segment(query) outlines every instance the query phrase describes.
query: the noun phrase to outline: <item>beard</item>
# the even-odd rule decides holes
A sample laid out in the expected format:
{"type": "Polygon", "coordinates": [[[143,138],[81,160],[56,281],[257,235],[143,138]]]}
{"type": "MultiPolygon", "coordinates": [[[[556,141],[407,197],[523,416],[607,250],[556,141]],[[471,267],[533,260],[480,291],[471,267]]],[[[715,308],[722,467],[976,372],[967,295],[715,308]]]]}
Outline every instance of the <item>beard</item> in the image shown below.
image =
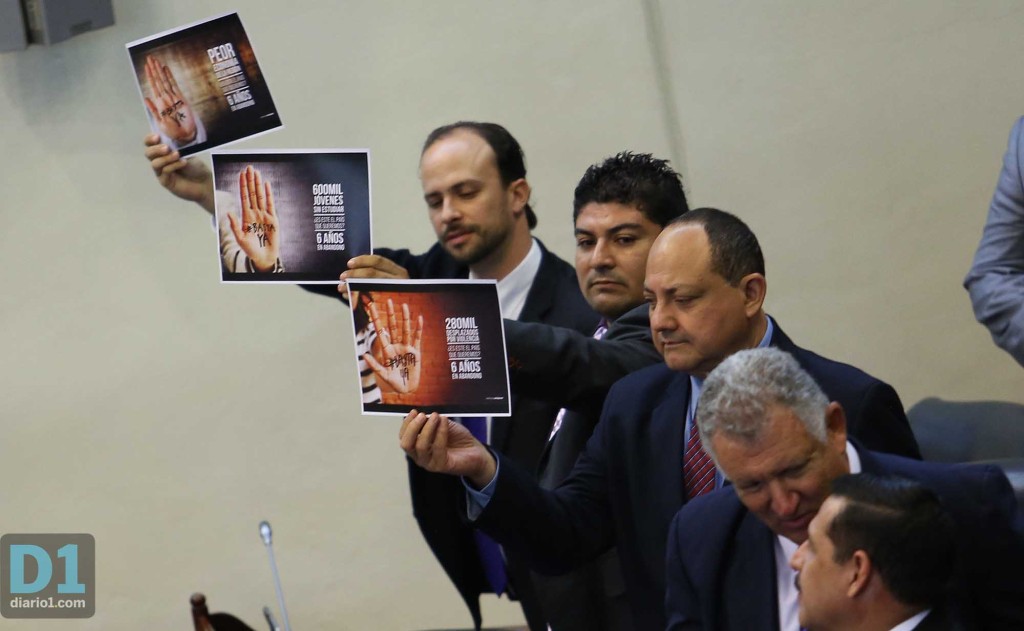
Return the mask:
{"type": "Polygon", "coordinates": [[[448,232],[460,231],[468,233],[469,237],[465,242],[455,247],[451,246],[443,236],[441,240],[441,245],[455,260],[464,265],[471,266],[490,257],[503,246],[509,237],[510,229],[502,230],[489,230],[483,229],[479,226],[458,226],[448,232]]]}

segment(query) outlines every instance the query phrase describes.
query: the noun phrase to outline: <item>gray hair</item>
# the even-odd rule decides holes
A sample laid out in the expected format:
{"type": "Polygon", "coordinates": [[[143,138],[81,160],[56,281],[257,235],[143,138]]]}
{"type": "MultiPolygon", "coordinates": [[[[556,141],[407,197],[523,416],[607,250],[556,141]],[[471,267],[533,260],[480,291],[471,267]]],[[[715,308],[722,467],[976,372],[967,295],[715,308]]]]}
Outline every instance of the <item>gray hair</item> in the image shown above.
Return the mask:
{"type": "Polygon", "coordinates": [[[816,382],[788,352],[769,347],[736,352],[717,366],[705,380],[698,403],[696,420],[703,446],[717,465],[717,458],[711,447],[711,438],[719,432],[751,442],[758,440],[767,428],[770,408],[774,406],[783,406],[792,410],[812,436],[822,443],[826,441],[825,413],[829,400],[816,382]]]}

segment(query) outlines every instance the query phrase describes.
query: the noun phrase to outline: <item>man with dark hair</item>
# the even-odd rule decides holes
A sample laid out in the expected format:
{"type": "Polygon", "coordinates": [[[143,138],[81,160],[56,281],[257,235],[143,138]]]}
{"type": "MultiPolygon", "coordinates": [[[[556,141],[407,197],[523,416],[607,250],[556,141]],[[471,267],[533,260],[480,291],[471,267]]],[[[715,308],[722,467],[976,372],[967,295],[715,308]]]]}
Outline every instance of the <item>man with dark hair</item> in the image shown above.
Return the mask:
{"type": "MultiPolygon", "coordinates": [[[[307,290],[338,298],[347,278],[480,278],[497,280],[500,306],[505,317],[528,322],[540,322],[590,335],[600,320],[581,295],[572,266],[548,251],[530,232],[537,219],[529,205],[530,191],[522,150],[513,136],[500,125],[464,121],[438,128],[429,135],[420,157],[420,177],[430,222],[439,241],[424,254],[414,255],[408,250],[377,249],[374,254],[351,258],[339,287],[308,285],[307,290]]],[[[519,598],[532,631],[543,631],[547,626],[529,580],[529,571],[510,554],[507,567],[494,544],[477,536],[456,512],[457,498],[462,492],[458,479],[432,474],[410,464],[409,476],[413,511],[425,539],[465,601],[478,628],[481,624],[479,593],[508,591],[519,598]]],[[[489,443],[532,471],[536,466],[560,405],[513,393],[511,418],[473,419],[475,431],[489,443]]],[[[214,193],[210,171],[198,160],[186,161],[154,135],[145,139],[147,157],[162,186],[214,213],[214,193]]],[[[366,388],[373,371],[361,366],[366,388]]]]}
{"type": "MultiPolygon", "coordinates": [[[[557,403],[576,412],[593,413],[587,422],[557,424],[566,431],[559,431],[545,462],[547,477],[554,485],[564,479],[591,432],[609,386],[639,365],[622,366],[623,350],[608,342],[617,340],[616,331],[626,325],[643,329],[645,342],[650,342],[649,320],[643,296],[643,280],[649,249],[666,225],[689,210],[680,177],[667,162],[644,153],[622,152],[589,167],[575,189],[573,218],[576,241],[575,267],[578,283],[585,299],[610,327],[601,342],[548,326],[506,321],[506,338],[509,346],[512,384],[517,391],[557,403]],[[569,341],[582,342],[577,346],[568,346],[569,341]]],[[[648,356],[659,362],[661,356],[650,346],[648,356]]]]}
{"type": "MultiPolygon", "coordinates": [[[[808,529],[828,497],[834,481],[844,475],[864,472],[913,479],[936,492],[956,524],[956,569],[949,601],[951,617],[968,628],[1024,629],[1024,539],[1016,528],[1016,499],[1004,474],[996,467],[927,463],[868,450],[860,442],[847,441],[847,417],[843,403],[832,400],[798,358],[776,347],[739,351],[719,364],[705,380],[697,418],[701,443],[732,485],[686,504],[673,519],[668,539],[666,604],[669,630],[702,629],[721,631],[797,631],[800,627],[795,576],[789,560],[808,536],[808,529]]],[[[800,584],[809,590],[812,578],[804,575],[800,584]]]]}
{"type": "MultiPolygon", "coordinates": [[[[506,321],[505,330],[510,355],[512,385],[516,391],[562,405],[542,460],[540,482],[544,488],[554,488],[566,478],[596,425],[606,393],[616,379],[638,369],[661,361],[652,343],[648,314],[643,302],[643,281],[648,251],[665,224],[688,210],[680,176],[667,163],[648,154],[622,152],[588,168],[575,191],[573,216],[576,241],[575,267],[581,292],[604,320],[593,337],[541,324],[506,321]]],[[[618,556],[613,549],[594,562],[561,576],[534,575],[534,581],[552,631],[624,631],[632,628],[618,556]]]]}
{"type": "Polygon", "coordinates": [[[757,239],[742,221],[723,211],[705,208],[687,212],[663,230],[649,252],[644,287],[653,339],[665,362],[634,372],[619,381],[610,389],[598,424],[568,479],[555,490],[542,489],[515,463],[487,449],[459,426],[438,415],[409,414],[403,424],[399,443],[412,460],[429,470],[464,476],[469,517],[508,548],[527,556],[537,570],[558,574],[595,558],[613,545],[618,546],[630,608],[637,630],[664,629],[665,540],[671,518],[683,503],[722,485],[722,478],[700,446],[693,420],[703,379],[722,360],[741,349],[772,345],[792,351],[831,396],[851,407],[851,430],[865,442],[880,450],[918,456],[918,450],[895,390],[853,367],[829,360],[797,347],[762,310],[767,288],[759,248],[750,256],[757,239]],[[738,268],[743,272],[737,279],[731,272],[738,268]]]}
{"type": "Polygon", "coordinates": [[[600,204],[615,203],[634,206],[643,212],[648,219],[663,227],[688,209],[679,174],[673,170],[668,161],[655,158],[650,154],[622,152],[588,168],[574,191],[574,222],[583,209],[590,204],[600,204]]]}
{"type": "Polygon", "coordinates": [[[954,570],[955,556],[955,526],[934,492],[917,482],[906,479],[862,474],[841,476],[832,483],[832,493],[809,524],[807,537],[789,561],[797,574],[800,627],[808,631],[889,631],[893,629],[924,631],[952,628],[943,608],[954,570]]]}

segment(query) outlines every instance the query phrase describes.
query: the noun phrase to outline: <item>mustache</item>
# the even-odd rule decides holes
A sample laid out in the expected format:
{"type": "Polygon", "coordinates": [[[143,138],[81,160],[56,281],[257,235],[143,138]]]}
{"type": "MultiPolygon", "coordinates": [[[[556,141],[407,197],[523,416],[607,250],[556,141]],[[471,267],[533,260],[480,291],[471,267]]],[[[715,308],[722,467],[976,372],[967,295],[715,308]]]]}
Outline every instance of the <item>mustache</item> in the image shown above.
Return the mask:
{"type": "Polygon", "coordinates": [[[608,274],[601,274],[599,275],[594,275],[587,279],[588,286],[592,286],[597,283],[602,282],[612,282],[624,285],[627,284],[624,279],[616,275],[608,274]]]}
{"type": "Polygon", "coordinates": [[[458,224],[452,224],[444,227],[441,235],[442,239],[448,239],[452,234],[467,233],[471,233],[476,231],[475,226],[460,223],[458,224]]]}
{"type": "Polygon", "coordinates": [[[667,336],[660,334],[656,334],[656,339],[658,342],[663,344],[668,343],[678,343],[683,342],[688,340],[683,337],[679,337],[667,336]]]}

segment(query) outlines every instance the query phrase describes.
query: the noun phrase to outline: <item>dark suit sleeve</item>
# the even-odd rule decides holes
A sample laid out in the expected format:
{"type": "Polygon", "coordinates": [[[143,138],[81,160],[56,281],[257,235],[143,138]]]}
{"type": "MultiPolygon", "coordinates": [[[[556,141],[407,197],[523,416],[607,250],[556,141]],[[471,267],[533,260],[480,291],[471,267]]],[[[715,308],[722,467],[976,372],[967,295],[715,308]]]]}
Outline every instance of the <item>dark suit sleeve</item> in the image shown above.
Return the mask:
{"type": "Polygon", "coordinates": [[[871,450],[883,452],[920,460],[922,456],[912,431],[901,401],[895,390],[889,384],[873,379],[871,383],[860,398],[860,405],[847,411],[850,434],[871,450]]]}
{"type": "Polygon", "coordinates": [[[501,458],[494,494],[476,522],[478,526],[517,555],[526,560],[533,569],[544,574],[562,574],[598,557],[614,544],[614,533],[608,498],[608,485],[604,460],[605,439],[599,422],[598,427],[576,465],[569,479],[555,490],[542,489],[531,474],[508,458],[501,458]]]}
{"type": "MultiPolygon", "coordinates": [[[[422,278],[423,274],[422,266],[426,255],[413,255],[408,249],[396,250],[384,248],[374,249],[374,253],[390,260],[406,269],[412,279],[422,278]]],[[[347,299],[337,291],[336,285],[313,284],[302,284],[298,286],[309,292],[340,300],[347,304],[347,299]]]]}
{"type": "Polygon", "coordinates": [[[694,525],[684,525],[685,519],[682,512],[676,514],[670,527],[667,545],[666,571],[667,585],[665,600],[666,615],[668,622],[667,627],[668,631],[698,631],[702,630],[697,592],[689,575],[681,554],[682,537],[693,537],[694,525]]]}
{"type": "Polygon", "coordinates": [[[613,323],[604,339],[598,340],[571,329],[535,323],[504,320],[509,359],[511,388],[517,393],[578,411],[597,413],[608,390],[614,382],[633,371],[662,360],[652,343],[646,305],[625,314],[613,323]]]}

